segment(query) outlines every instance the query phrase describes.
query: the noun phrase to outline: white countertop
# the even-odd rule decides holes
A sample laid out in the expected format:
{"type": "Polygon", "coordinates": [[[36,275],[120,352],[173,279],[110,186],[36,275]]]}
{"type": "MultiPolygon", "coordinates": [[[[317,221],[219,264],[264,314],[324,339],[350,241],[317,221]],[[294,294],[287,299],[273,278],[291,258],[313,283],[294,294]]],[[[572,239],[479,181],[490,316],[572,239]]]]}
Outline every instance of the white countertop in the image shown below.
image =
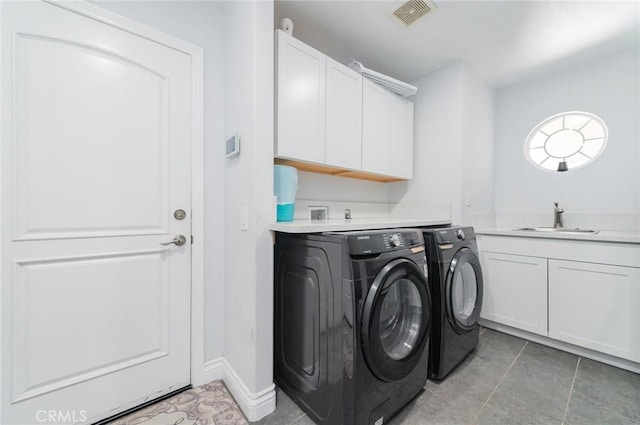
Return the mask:
{"type": "Polygon", "coordinates": [[[590,233],[568,233],[556,232],[534,231],[514,230],[511,228],[500,228],[482,228],[476,229],[476,234],[481,235],[489,235],[519,237],[540,238],[553,239],[576,240],[603,242],[640,244],[640,232],[636,231],[600,231],[596,234],[590,233]]]}
{"type": "Polygon", "coordinates": [[[347,231],[400,228],[404,228],[439,225],[447,225],[451,223],[450,218],[427,218],[423,219],[415,218],[372,218],[352,219],[348,221],[341,219],[331,219],[322,221],[296,220],[289,222],[277,222],[270,225],[270,230],[288,233],[311,233],[333,231],[347,231]]]}

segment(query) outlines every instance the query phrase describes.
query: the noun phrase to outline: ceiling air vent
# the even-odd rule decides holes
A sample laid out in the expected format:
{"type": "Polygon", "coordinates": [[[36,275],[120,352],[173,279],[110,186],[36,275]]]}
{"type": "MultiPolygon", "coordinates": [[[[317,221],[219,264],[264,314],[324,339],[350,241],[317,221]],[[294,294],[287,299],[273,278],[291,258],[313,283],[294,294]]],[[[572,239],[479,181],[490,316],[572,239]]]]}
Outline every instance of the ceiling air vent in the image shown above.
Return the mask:
{"type": "Polygon", "coordinates": [[[422,0],[410,0],[393,10],[392,14],[407,26],[411,24],[421,17],[431,12],[435,9],[435,5],[431,2],[422,0]]]}

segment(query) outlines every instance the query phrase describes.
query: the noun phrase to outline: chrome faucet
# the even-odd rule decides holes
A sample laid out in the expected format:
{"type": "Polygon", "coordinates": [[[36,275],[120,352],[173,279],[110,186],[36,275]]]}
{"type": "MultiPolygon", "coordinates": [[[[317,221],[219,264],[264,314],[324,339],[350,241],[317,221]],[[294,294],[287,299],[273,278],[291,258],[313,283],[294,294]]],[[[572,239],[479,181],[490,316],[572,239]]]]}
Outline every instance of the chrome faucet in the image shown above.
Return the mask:
{"type": "Polygon", "coordinates": [[[554,202],[555,206],[554,213],[554,222],[553,227],[556,228],[561,228],[563,227],[562,218],[562,213],[564,213],[564,209],[560,207],[559,206],[558,202],[554,202]]]}

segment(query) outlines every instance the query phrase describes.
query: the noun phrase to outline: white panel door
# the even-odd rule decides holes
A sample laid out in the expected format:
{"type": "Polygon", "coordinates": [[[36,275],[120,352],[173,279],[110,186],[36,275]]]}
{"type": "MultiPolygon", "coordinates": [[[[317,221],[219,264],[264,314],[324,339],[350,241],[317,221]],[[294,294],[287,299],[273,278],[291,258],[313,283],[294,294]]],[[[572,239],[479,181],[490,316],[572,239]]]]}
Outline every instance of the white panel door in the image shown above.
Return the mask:
{"type": "Polygon", "coordinates": [[[392,95],[390,96],[391,106],[391,129],[390,154],[389,175],[406,179],[413,179],[414,127],[414,104],[408,100],[392,95]]]}
{"type": "Polygon", "coordinates": [[[327,165],[357,170],[361,170],[362,142],[362,76],[357,72],[328,57],[327,58],[326,109],[326,144],[325,149],[327,165]]]}
{"type": "Polygon", "coordinates": [[[277,135],[276,156],[286,158],[319,163],[325,163],[325,127],[326,55],[314,49],[282,31],[277,30],[277,135]]]}
{"type": "Polygon", "coordinates": [[[363,79],[363,119],[362,142],[362,170],[385,175],[389,175],[391,128],[391,109],[390,94],[386,90],[366,79],[363,79]]]}
{"type": "Polygon", "coordinates": [[[55,412],[56,423],[93,422],[190,382],[190,221],[173,218],[175,209],[190,211],[191,68],[189,56],[152,41],[50,4],[37,2],[2,2],[2,90],[1,197],[2,301],[1,424],[31,424],[41,422],[43,409],[55,412]],[[188,240],[184,246],[162,245],[181,234],[188,240]]]}
{"type": "Polygon", "coordinates": [[[640,343],[639,339],[640,319],[640,269],[635,268],[569,261],[549,260],[549,336],[567,342],[634,361],[640,361],[640,343]]]}
{"type": "Polygon", "coordinates": [[[547,259],[490,252],[482,252],[480,256],[484,279],[483,305],[481,314],[482,318],[538,334],[547,336],[547,259]]]}

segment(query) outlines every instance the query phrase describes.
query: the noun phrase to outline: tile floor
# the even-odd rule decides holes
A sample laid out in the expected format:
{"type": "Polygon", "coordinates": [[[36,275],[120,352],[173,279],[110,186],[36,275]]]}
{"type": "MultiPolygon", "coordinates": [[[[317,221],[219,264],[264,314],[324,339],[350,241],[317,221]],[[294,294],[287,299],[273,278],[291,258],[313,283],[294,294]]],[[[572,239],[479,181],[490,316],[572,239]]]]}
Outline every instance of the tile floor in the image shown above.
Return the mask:
{"type": "MultiPolygon", "coordinates": [[[[534,424],[599,425],[603,424],[620,425],[640,425],[640,375],[494,331],[483,328],[478,348],[442,383],[428,382],[423,393],[416,398],[391,421],[391,425],[449,425],[468,424],[507,425],[534,424]]],[[[283,392],[277,390],[277,411],[255,424],[268,425],[305,425],[314,423],[283,392]]]]}

